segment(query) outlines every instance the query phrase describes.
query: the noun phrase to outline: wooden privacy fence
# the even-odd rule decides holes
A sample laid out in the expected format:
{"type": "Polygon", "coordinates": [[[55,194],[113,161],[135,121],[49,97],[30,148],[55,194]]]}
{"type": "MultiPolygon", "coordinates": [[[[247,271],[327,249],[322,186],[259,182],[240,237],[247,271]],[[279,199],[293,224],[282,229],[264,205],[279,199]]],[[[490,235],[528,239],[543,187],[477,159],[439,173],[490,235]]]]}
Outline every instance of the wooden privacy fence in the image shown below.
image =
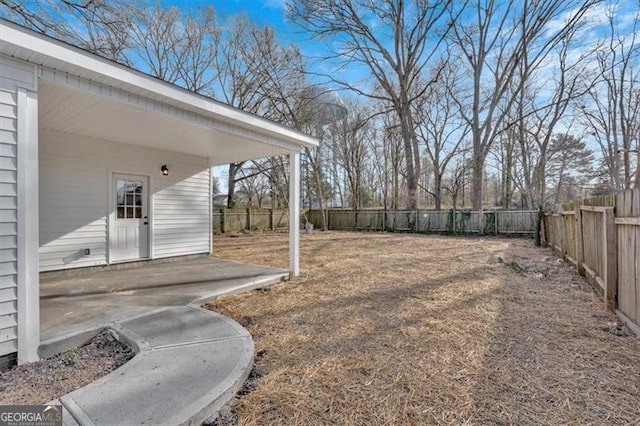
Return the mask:
{"type": "MultiPolygon", "coordinates": [[[[377,209],[357,210],[331,209],[326,211],[328,229],[343,231],[361,230],[403,232],[443,232],[459,234],[475,233],[480,234],[514,234],[533,235],[536,229],[537,211],[533,210],[517,211],[503,211],[499,210],[481,211],[452,210],[446,211],[416,210],[391,210],[377,209]]],[[[306,219],[318,229],[322,226],[321,210],[312,209],[306,213],[306,219]]]]}
{"type": "Polygon", "coordinates": [[[618,275],[617,302],[618,314],[626,320],[631,320],[635,325],[640,325],[640,189],[618,194],[616,198],[616,214],[615,221],[617,241],[618,265],[617,271],[618,275]]]}
{"type": "Polygon", "coordinates": [[[544,216],[543,239],[549,247],[576,266],[580,274],[584,275],[593,286],[602,293],[607,308],[618,313],[620,317],[637,331],[636,327],[640,322],[640,190],[635,189],[620,193],[613,197],[604,197],[555,206],[552,212],[546,212],[544,216]]]}
{"type": "Polygon", "coordinates": [[[213,230],[218,233],[235,232],[240,232],[246,230],[288,230],[289,222],[288,210],[280,209],[254,209],[250,208],[234,209],[219,208],[213,210],[213,216],[212,220],[213,226],[213,230]]]}

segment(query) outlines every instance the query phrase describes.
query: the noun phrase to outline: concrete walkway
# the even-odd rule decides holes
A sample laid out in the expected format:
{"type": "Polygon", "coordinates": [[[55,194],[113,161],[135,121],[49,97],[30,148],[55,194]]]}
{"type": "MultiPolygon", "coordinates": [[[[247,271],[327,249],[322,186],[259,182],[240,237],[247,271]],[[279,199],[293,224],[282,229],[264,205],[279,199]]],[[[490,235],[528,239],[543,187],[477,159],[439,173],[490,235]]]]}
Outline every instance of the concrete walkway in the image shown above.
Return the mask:
{"type": "Polygon", "coordinates": [[[65,424],[101,425],[168,424],[200,424],[227,403],[241,387],[252,368],[253,342],[247,331],[230,319],[199,307],[201,301],[221,295],[236,293],[278,282],[288,275],[286,271],[206,258],[174,263],[147,265],[115,271],[95,271],[71,276],[42,274],[41,283],[41,311],[42,355],[48,355],[81,344],[103,327],[109,327],[136,350],[136,356],[122,367],[91,384],[64,396],[59,400],[65,410],[65,424]]]}

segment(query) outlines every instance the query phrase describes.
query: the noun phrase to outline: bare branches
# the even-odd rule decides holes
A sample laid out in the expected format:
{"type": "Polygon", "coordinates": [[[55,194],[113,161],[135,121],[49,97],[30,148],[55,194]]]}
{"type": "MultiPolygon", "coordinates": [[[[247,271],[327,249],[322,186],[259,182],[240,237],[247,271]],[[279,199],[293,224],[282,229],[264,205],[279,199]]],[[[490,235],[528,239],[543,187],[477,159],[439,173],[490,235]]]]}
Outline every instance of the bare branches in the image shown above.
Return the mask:
{"type": "Polygon", "coordinates": [[[552,51],[578,24],[587,11],[598,0],[546,1],[524,0],[520,2],[509,1],[505,5],[492,0],[473,0],[469,12],[476,17],[475,21],[467,21],[455,24],[451,36],[451,49],[459,51],[462,58],[466,59],[466,67],[471,83],[466,92],[457,101],[471,129],[473,152],[473,209],[482,209],[483,196],[482,189],[484,162],[490,150],[503,128],[509,112],[522,93],[527,82],[552,51]],[[556,25],[560,19],[562,25],[556,25]]]}
{"type": "Polygon", "coordinates": [[[12,0],[0,0],[0,15],[8,19],[48,35],[52,36],[108,58],[127,64],[128,62],[125,52],[127,46],[128,18],[125,12],[127,3],[122,0],[33,0],[20,1],[12,0]]]}
{"type": "Polygon", "coordinates": [[[326,75],[332,82],[366,96],[388,102],[399,119],[407,167],[408,207],[415,208],[417,204],[417,192],[421,163],[413,116],[412,105],[424,92],[432,82],[424,72],[431,59],[436,56],[449,28],[446,22],[449,0],[428,1],[424,0],[405,1],[399,0],[389,0],[374,2],[363,0],[321,0],[317,1],[300,0],[288,2],[288,15],[304,29],[318,39],[331,41],[335,47],[331,49],[333,54],[324,58],[329,62],[357,64],[368,76],[374,84],[368,87],[358,85],[335,76],[326,75]]]}
{"type": "MultiPolygon", "coordinates": [[[[617,190],[631,188],[634,174],[634,160],[631,153],[639,148],[640,132],[640,74],[639,65],[640,45],[638,44],[640,11],[636,8],[631,29],[621,34],[616,11],[621,5],[614,3],[607,10],[607,23],[609,30],[607,37],[597,50],[595,57],[597,72],[594,84],[589,87],[588,95],[579,105],[578,111],[585,125],[600,147],[604,165],[608,172],[608,180],[617,190]]],[[[640,185],[639,181],[636,177],[635,186],[640,185]]]]}

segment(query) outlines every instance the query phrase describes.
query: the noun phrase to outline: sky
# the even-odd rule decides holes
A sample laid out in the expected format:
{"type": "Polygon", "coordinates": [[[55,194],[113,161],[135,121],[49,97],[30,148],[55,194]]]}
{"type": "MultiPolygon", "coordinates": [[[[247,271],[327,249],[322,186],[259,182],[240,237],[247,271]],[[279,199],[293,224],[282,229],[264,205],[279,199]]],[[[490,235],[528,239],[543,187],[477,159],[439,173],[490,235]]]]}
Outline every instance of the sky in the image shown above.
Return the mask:
{"type": "MultiPolygon", "coordinates": [[[[187,13],[191,10],[203,5],[211,4],[217,13],[221,17],[243,13],[247,13],[251,20],[259,25],[268,24],[275,29],[276,36],[282,44],[304,41],[308,36],[301,35],[295,24],[288,22],[283,12],[286,0],[159,0],[163,6],[175,6],[187,13]]],[[[578,41],[570,51],[568,56],[572,60],[576,60],[598,43],[607,27],[607,10],[612,6],[610,2],[606,1],[592,8],[585,17],[587,24],[581,29],[577,38],[578,41]]],[[[625,34],[632,29],[635,22],[635,15],[636,7],[635,0],[619,0],[615,5],[613,10],[616,18],[618,30],[621,34],[625,34]]],[[[339,70],[327,71],[324,67],[332,65],[314,63],[315,68],[318,72],[340,73],[344,73],[343,77],[353,81],[354,73],[362,78],[362,73],[356,71],[353,66],[339,70]]],[[[320,55],[322,47],[316,43],[299,43],[299,48],[309,57],[320,55]]],[[[538,75],[554,76],[556,70],[555,57],[550,57],[541,65],[547,71],[538,75]]],[[[557,31],[565,25],[567,16],[561,16],[547,25],[549,34],[557,31]]],[[[567,131],[567,124],[563,122],[561,126],[555,130],[558,132],[567,131]]],[[[539,79],[538,84],[544,87],[546,83],[544,79],[539,79]]],[[[589,141],[592,148],[597,151],[594,141],[589,141]]]]}
{"type": "Polygon", "coordinates": [[[285,41],[297,38],[295,29],[292,24],[287,22],[283,12],[285,0],[161,0],[161,4],[165,6],[174,6],[180,9],[187,11],[200,5],[212,5],[218,14],[222,16],[232,15],[243,12],[247,13],[253,21],[259,24],[263,24],[267,23],[275,29],[278,36],[281,41],[285,41]]]}
{"type": "MultiPolygon", "coordinates": [[[[247,13],[252,20],[260,25],[264,24],[268,24],[275,29],[278,40],[284,44],[300,39],[300,35],[296,33],[296,28],[290,23],[286,19],[283,13],[285,0],[170,0],[161,0],[162,6],[174,6],[182,10],[187,11],[192,8],[196,8],[201,5],[211,4],[214,8],[219,16],[225,16],[234,15],[240,13],[247,13]]],[[[213,174],[219,180],[220,189],[223,193],[226,191],[227,177],[227,166],[218,166],[213,169],[213,174]]]]}

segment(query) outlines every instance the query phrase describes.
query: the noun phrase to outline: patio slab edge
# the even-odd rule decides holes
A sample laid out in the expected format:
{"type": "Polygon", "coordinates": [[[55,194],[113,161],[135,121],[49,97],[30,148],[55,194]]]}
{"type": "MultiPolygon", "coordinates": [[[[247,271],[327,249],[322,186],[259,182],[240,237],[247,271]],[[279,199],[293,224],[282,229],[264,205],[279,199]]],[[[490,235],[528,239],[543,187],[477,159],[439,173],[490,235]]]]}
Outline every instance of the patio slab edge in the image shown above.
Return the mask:
{"type": "Polygon", "coordinates": [[[236,285],[229,288],[225,288],[201,295],[191,302],[190,306],[199,306],[208,301],[217,297],[223,297],[230,296],[257,289],[263,288],[281,282],[287,281],[289,278],[289,272],[278,272],[271,274],[265,274],[262,278],[254,280],[248,284],[240,285],[236,285]]]}

